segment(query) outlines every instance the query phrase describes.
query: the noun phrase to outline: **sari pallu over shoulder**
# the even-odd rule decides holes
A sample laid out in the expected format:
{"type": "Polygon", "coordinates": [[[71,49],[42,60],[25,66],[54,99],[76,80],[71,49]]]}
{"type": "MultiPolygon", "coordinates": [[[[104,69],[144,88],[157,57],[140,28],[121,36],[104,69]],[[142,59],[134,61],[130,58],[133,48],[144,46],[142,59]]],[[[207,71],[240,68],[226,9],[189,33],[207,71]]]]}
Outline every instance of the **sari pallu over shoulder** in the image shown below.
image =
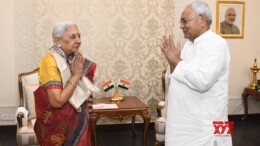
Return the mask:
{"type": "MultiPolygon", "coordinates": [[[[92,93],[93,92],[99,91],[99,89],[95,86],[92,84],[95,71],[96,67],[96,64],[87,59],[86,58],[84,63],[83,70],[83,75],[84,75],[79,81],[78,86],[77,86],[69,100],[69,101],[72,106],[80,111],[79,107],[81,106],[81,105],[92,93]]],[[[73,62],[74,58],[74,54],[72,54],[67,58],[63,55],[61,54],[62,50],[59,48],[55,48],[51,49],[49,53],[53,56],[55,60],[61,76],[63,84],[63,87],[65,87],[66,83],[69,81],[72,74],[71,63],[73,62]]]]}

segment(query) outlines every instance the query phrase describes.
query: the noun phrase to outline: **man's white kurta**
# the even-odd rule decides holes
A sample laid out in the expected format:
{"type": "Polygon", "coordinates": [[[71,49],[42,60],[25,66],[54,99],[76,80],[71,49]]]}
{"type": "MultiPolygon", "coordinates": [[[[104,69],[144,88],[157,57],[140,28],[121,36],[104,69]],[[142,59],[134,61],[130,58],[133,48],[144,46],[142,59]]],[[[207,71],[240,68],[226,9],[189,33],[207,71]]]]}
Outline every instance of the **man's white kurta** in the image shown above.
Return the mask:
{"type": "Polygon", "coordinates": [[[169,66],[165,76],[170,78],[170,83],[168,93],[168,109],[167,114],[166,137],[166,146],[228,146],[232,145],[231,136],[220,136],[214,135],[214,130],[213,121],[227,121],[228,87],[229,66],[230,58],[229,47],[224,39],[209,30],[194,40],[194,43],[188,41],[184,46],[181,53],[181,57],[182,61],[178,63],[173,73],[170,73],[169,66]]]}

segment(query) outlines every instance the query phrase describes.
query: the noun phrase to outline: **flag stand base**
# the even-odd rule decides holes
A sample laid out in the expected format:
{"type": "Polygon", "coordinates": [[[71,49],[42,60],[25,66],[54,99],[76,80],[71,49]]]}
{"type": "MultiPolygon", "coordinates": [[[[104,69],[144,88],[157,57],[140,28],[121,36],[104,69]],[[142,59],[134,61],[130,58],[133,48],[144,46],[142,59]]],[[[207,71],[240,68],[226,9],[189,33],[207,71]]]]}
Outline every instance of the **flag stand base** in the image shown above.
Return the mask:
{"type": "Polygon", "coordinates": [[[118,88],[116,85],[114,95],[110,100],[111,101],[117,102],[120,101],[124,101],[124,98],[123,97],[118,95],[118,88]]]}
{"type": "Polygon", "coordinates": [[[110,101],[116,102],[120,101],[124,101],[124,98],[121,96],[115,96],[111,98],[110,101]]]}

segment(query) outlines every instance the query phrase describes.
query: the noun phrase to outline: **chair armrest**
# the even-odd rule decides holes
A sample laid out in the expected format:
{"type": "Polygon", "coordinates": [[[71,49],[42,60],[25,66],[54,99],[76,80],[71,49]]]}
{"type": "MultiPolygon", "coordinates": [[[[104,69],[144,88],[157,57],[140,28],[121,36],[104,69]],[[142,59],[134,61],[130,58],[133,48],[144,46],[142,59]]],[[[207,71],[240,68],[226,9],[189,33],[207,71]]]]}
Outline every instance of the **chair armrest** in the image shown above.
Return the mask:
{"type": "Polygon", "coordinates": [[[23,127],[22,117],[23,118],[24,117],[22,112],[19,112],[17,115],[17,123],[19,128],[23,127]]]}
{"type": "Polygon", "coordinates": [[[28,112],[28,110],[24,107],[20,107],[22,106],[18,107],[17,112],[16,110],[17,124],[19,128],[20,128],[24,126],[27,126],[28,112]]]}
{"type": "Polygon", "coordinates": [[[158,117],[161,117],[162,114],[161,113],[162,108],[163,109],[165,105],[165,101],[160,101],[157,106],[157,111],[158,117]]]}
{"type": "Polygon", "coordinates": [[[165,105],[165,101],[161,101],[158,103],[158,107],[159,105],[162,109],[165,105]]]}

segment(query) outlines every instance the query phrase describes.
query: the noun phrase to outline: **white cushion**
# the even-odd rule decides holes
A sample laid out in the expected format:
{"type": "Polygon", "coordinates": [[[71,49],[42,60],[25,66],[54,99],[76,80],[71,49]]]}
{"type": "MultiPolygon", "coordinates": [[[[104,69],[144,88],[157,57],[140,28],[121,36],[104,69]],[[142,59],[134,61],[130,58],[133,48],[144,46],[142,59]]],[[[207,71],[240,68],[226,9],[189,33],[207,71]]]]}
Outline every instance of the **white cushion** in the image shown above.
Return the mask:
{"type": "Polygon", "coordinates": [[[35,105],[34,94],[33,92],[40,86],[37,84],[26,84],[25,87],[25,93],[27,101],[28,108],[29,114],[29,119],[34,118],[36,118],[35,105]]]}
{"type": "Polygon", "coordinates": [[[33,73],[35,74],[28,75],[23,77],[22,80],[23,84],[39,84],[38,75],[38,73],[33,73]]]}
{"type": "Polygon", "coordinates": [[[156,133],[156,140],[159,141],[165,141],[165,134],[156,133]]]}
{"type": "Polygon", "coordinates": [[[156,119],[155,124],[155,129],[156,133],[158,133],[165,134],[166,122],[166,121],[165,117],[158,117],[160,118],[156,119]]]}

